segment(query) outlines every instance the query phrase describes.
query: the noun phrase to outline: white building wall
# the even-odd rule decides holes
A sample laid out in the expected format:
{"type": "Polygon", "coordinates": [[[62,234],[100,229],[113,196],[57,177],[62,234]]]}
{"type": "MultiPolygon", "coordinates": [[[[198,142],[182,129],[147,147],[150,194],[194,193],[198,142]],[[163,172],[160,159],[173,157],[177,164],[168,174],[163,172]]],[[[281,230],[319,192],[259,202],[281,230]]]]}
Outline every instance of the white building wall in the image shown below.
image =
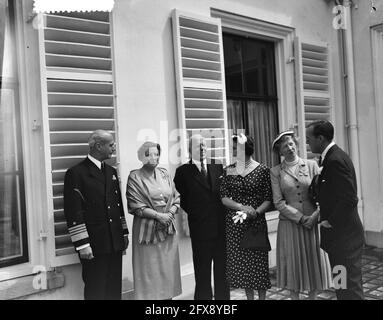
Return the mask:
{"type": "MultiPolygon", "coordinates": [[[[323,1],[312,0],[276,1],[208,1],[167,0],[159,2],[155,0],[135,1],[117,0],[113,14],[116,86],[121,162],[120,173],[125,186],[126,180],[130,170],[136,168],[140,165],[136,156],[136,151],[142,142],[137,139],[142,133],[143,129],[154,130],[158,140],[163,147],[167,143],[166,128],[161,128],[161,122],[167,123],[169,132],[177,127],[177,107],[171,22],[170,18],[173,8],[208,17],[212,8],[295,28],[297,36],[308,42],[329,42],[332,48],[333,60],[338,59],[336,31],[332,28],[332,20],[331,7],[323,1]]],[[[188,239],[183,239],[180,246],[181,256],[181,264],[190,270],[192,258],[188,239]]],[[[341,106],[340,81],[333,81],[336,87],[334,100],[336,106],[341,106]]],[[[337,123],[343,123],[343,111],[337,110],[337,123]]],[[[169,168],[173,174],[177,166],[170,164],[169,168]]],[[[341,74],[335,62],[334,74],[341,74]]],[[[275,265],[275,259],[272,253],[271,258],[271,265],[275,265]]],[[[275,233],[270,238],[275,247],[275,233]]],[[[295,107],[290,105],[291,113],[295,113],[295,107]]],[[[339,132],[339,139],[343,140],[343,132],[339,132]]],[[[276,231],[275,221],[271,229],[276,231]]],[[[170,141],[169,148],[175,143],[170,141]]],[[[162,161],[167,161],[163,156],[162,161]]]]}
{"type": "MultiPolygon", "coordinates": [[[[337,36],[332,26],[332,5],[325,1],[313,0],[196,0],[116,0],[113,15],[113,29],[115,76],[115,84],[117,100],[118,145],[120,160],[119,170],[122,183],[122,192],[125,193],[127,177],[130,171],[141,166],[135,153],[145,137],[138,138],[143,129],[150,129],[165,150],[167,142],[167,132],[177,128],[177,106],[171,23],[170,18],[173,8],[201,15],[210,16],[210,9],[212,8],[295,28],[295,35],[307,42],[329,42],[332,47],[334,98],[336,112],[337,140],[341,146],[345,145],[344,120],[344,112],[342,108],[341,75],[339,70],[337,36]]],[[[81,269],[79,264],[60,268],[65,277],[65,286],[56,290],[31,296],[27,299],[81,299],[83,295],[83,286],[81,278],[81,269]]],[[[192,271],[190,241],[182,235],[180,249],[182,267],[185,278],[192,271]]],[[[126,292],[133,289],[132,277],[131,245],[124,259],[124,285],[126,292]]],[[[371,194],[371,203],[368,208],[369,213],[378,207],[374,202],[371,194]]],[[[125,210],[129,227],[133,219],[127,212],[125,199],[125,210]]],[[[177,165],[169,164],[170,170],[173,174],[177,165]]],[[[25,6],[31,8],[32,0],[27,0],[25,6]]],[[[369,173],[368,177],[373,177],[373,169],[367,169],[369,173]]],[[[369,133],[363,133],[363,141],[367,140],[369,133]]],[[[365,126],[372,125],[373,115],[365,126]]],[[[32,240],[31,246],[38,246],[37,241],[32,240]]],[[[290,110],[295,114],[295,106],[291,105],[290,110]]],[[[275,243],[275,233],[270,239],[275,243]]],[[[162,159],[166,167],[166,155],[162,159]]],[[[43,187],[43,179],[37,182],[43,187]]],[[[372,226],[372,221],[368,220],[368,226],[372,226]]],[[[193,290],[184,286],[183,290],[193,290]]],[[[363,168],[369,167],[365,163],[363,168]]],[[[175,142],[170,142],[169,147],[175,142]]]]}
{"type": "MultiPolygon", "coordinates": [[[[374,0],[377,12],[371,12],[370,1],[357,1],[357,7],[352,7],[352,24],[354,40],[354,52],[356,84],[357,111],[358,121],[361,174],[361,182],[363,195],[364,215],[364,221],[368,243],[376,246],[383,247],[383,180],[382,171],[379,171],[379,167],[382,167],[382,159],[378,157],[378,148],[382,148],[383,145],[378,146],[378,136],[382,134],[378,131],[377,124],[381,125],[383,119],[379,115],[379,109],[382,110],[383,106],[376,103],[375,98],[375,90],[380,90],[374,86],[374,74],[372,56],[371,27],[381,24],[383,24],[383,0],[374,0]]],[[[380,52],[380,60],[382,60],[383,52],[380,52]]]]}

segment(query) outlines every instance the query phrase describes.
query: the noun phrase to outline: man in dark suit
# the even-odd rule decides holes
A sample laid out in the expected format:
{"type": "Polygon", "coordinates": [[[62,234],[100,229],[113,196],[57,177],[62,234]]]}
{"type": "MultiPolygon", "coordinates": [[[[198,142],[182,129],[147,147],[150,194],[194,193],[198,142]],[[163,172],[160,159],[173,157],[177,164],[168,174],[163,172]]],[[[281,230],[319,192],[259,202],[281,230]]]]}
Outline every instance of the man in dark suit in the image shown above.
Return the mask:
{"type": "Polygon", "coordinates": [[[225,210],[222,204],[219,194],[219,179],[223,172],[222,164],[218,164],[208,163],[206,156],[206,143],[204,138],[200,135],[193,135],[189,142],[189,152],[191,156],[190,162],[179,167],[176,171],[174,181],[181,198],[181,207],[188,214],[188,218],[193,255],[193,259],[195,278],[195,287],[194,300],[211,300],[213,296],[211,285],[211,267],[213,261],[214,267],[214,298],[217,300],[230,300],[230,291],[226,281],[225,271],[226,267],[225,220],[225,210]]]}
{"type": "Polygon", "coordinates": [[[86,159],[66,172],[64,186],[64,212],[66,217],[69,233],[76,250],[79,254],[82,267],[82,275],[84,283],[84,299],[89,300],[120,300],[122,288],[122,255],[128,244],[128,230],[124,213],[117,171],[102,161],[110,159],[115,150],[115,144],[112,134],[102,130],[97,130],[90,136],[89,143],[90,151],[86,159]]]}
{"type": "Polygon", "coordinates": [[[362,284],[361,259],[364,242],[364,232],[362,224],[358,214],[357,205],[358,201],[356,176],[353,164],[349,156],[333,142],[334,133],[334,129],[331,123],[327,121],[317,121],[312,123],[307,127],[306,132],[307,142],[310,146],[312,152],[321,154],[319,162],[323,167],[319,177],[318,187],[319,191],[321,246],[328,254],[332,269],[336,266],[345,266],[347,273],[347,288],[336,289],[337,300],[351,300],[364,299],[362,284]]]}

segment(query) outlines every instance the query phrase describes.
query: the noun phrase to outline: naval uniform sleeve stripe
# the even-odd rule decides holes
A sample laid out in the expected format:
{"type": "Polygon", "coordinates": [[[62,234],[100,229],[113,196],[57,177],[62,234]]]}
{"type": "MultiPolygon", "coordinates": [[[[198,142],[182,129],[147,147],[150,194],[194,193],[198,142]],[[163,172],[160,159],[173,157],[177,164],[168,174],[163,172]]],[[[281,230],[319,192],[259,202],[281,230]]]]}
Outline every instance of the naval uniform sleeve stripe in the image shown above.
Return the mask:
{"type": "Polygon", "coordinates": [[[125,217],[126,216],[121,216],[121,220],[123,229],[127,229],[128,227],[127,228],[127,223],[125,217]]]}
{"type": "Polygon", "coordinates": [[[73,235],[83,232],[87,232],[87,229],[86,228],[82,228],[84,229],[80,229],[75,231],[69,231],[70,236],[71,235],[73,235]]]}
{"type": "Polygon", "coordinates": [[[74,232],[78,231],[79,230],[86,229],[86,226],[84,225],[80,226],[82,227],[74,228],[68,228],[69,231],[74,232]]]}
{"type": "Polygon", "coordinates": [[[78,234],[87,233],[87,230],[83,230],[83,231],[76,232],[74,233],[70,233],[71,238],[72,237],[78,235],[78,234]]]}
{"type": "Polygon", "coordinates": [[[75,248],[77,252],[78,251],[79,251],[85,248],[90,247],[90,244],[88,243],[85,244],[75,248]]]}
{"type": "Polygon", "coordinates": [[[83,233],[71,236],[72,241],[73,243],[89,238],[89,236],[87,232],[83,232],[83,233]]]}
{"type": "Polygon", "coordinates": [[[69,227],[71,229],[75,229],[80,228],[85,226],[85,223],[83,223],[69,227]]]}
{"type": "Polygon", "coordinates": [[[77,248],[78,248],[84,245],[89,244],[90,246],[90,243],[89,238],[87,238],[74,242],[73,243],[74,247],[77,248]]]}
{"type": "Polygon", "coordinates": [[[73,227],[69,227],[68,229],[70,232],[74,231],[72,232],[79,230],[77,229],[81,229],[86,228],[85,224],[80,224],[82,225],[78,225],[73,227]]]}

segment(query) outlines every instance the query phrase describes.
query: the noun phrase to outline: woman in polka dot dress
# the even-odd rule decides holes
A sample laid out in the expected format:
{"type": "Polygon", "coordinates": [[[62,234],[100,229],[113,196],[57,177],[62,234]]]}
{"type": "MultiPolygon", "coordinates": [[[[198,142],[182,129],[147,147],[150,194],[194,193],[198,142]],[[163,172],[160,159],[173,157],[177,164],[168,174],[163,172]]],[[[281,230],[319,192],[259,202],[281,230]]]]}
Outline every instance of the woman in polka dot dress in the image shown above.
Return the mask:
{"type": "Polygon", "coordinates": [[[237,159],[235,163],[227,168],[222,180],[221,187],[221,195],[222,201],[227,209],[226,222],[227,250],[227,263],[226,276],[231,288],[244,288],[249,301],[254,299],[254,290],[258,290],[259,299],[265,299],[267,289],[271,288],[269,273],[268,251],[255,251],[248,249],[241,248],[240,244],[246,230],[251,226],[263,225],[267,229],[265,216],[265,212],[270,208],[272,196],[270,181],[270,176],[268,167],[253,160],[251,156],[254,151],[254,142],[252,138],[242,134],[233,138],[233,154],[237,159]],[[238,210],[247,213],[247,218],[241,223],[239,222],[235,223],[233,218],[238,210]]]}

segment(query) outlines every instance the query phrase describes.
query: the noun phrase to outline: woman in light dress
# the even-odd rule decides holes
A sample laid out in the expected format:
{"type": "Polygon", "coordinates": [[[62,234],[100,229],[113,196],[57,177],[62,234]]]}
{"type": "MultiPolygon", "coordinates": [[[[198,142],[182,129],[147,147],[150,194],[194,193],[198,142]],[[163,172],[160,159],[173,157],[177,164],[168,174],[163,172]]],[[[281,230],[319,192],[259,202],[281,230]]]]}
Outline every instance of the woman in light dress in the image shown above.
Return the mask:
{"type": "Polygon", "coordinates": [[[317,225],[319,210],[309,199],[308,190],[313,177],[319,173],[319,167],[315,161],[300,158],[297,154],[297,141],[293,131],[285,131],[278,135],[273,144],[273,150],[284,158],[281,164],[272,168],[270,172],[274,205],[280,214],[277,235],[277,287],[290,290],[292,299],[299,299],[299,293],[307,291],[310,299],[316,299],[318,292],[329,288],[331,281],[331,270],[327,254],[320,247],[319,230],[317,225]]]}
{"type": "Polygon", "coordinates": [[[179,195],[167,170],[158,166],[161,149],[159,144],[146,141],[138,151],[138,157],[144,165],[139,169],[131,171],[128,180],[126,193],[129,212],[134,215],[132,235],[133,269],[135,298],[141,300],[159,300],[170,299],[181,294],[181,284],[178,242],[176,233],[174,216],[178,211],[180,204],[179,195]]]}

